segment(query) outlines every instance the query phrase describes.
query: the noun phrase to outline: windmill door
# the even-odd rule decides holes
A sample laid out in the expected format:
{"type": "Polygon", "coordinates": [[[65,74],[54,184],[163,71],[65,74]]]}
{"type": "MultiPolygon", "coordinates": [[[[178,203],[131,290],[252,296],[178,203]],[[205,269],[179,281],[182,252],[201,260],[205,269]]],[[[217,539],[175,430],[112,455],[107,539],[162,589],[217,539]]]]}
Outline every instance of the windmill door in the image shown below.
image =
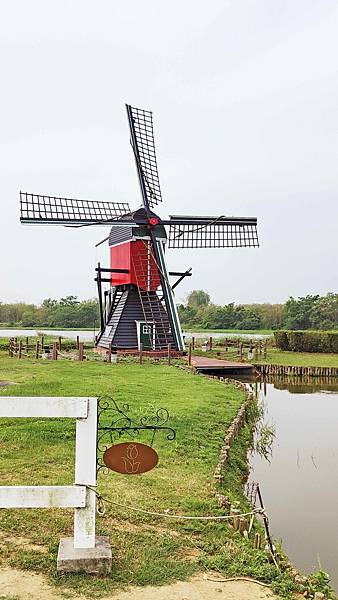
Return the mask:
{"type": "Polygon", "coordinates": [[[155,324],[152,322],[141,321],[137,322],[138,334],[139,350],[141,342],[142,344],[143,350],[153,350],[155,346],[155,324]]]}

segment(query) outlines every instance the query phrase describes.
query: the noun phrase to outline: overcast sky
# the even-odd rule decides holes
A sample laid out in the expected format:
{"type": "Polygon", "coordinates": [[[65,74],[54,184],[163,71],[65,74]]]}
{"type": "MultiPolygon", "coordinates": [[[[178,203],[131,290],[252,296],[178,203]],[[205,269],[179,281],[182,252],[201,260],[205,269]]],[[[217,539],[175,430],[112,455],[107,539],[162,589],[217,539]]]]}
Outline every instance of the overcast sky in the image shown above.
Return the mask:
{"type": "Polygon", "coordinates": [[[24,226],[19,223],[19,190],[49,195],[129,202],[132,207],[140,206],[140,195],[129,139],[124,102],[154,111],[155,137],[163,199],[158,214],[220,214],[258,217],[261,248],[169,250],[167,254],[169,269],[193,268],[193,276],[177,289],[177,298],[182,301],[191,289],[205,288],[216,303],[282,301],[291,296],[337,291],[338,149],[338,6],[336,0],[136,0],[125,2],[113,0],[14,0],[0,2],[0,194],[1,216],[0,243],[0,301],[34,301],[74,294],[82,299],[95,296],[94,269],[98,259],[108,267],[108,246],[96,250],[93,245],[109,233],[103,226],[76,230],[47,226],[24,226]]]}

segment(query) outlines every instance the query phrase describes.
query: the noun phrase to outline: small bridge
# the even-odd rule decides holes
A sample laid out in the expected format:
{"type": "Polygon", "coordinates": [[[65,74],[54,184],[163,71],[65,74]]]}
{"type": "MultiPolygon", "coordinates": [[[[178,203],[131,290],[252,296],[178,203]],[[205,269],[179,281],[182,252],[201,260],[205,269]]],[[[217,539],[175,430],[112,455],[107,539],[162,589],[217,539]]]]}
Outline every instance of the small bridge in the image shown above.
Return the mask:
{"type": "Polygon", "coordinates": [[[241,362],[233,362],[224,360],[205,357],[197,356],[191,356],[191,365],[199,372],[211,373],[219,375],[227,375],[227,376],[252,374],[255,372],[255,368],[252,364],[241,362]]]}

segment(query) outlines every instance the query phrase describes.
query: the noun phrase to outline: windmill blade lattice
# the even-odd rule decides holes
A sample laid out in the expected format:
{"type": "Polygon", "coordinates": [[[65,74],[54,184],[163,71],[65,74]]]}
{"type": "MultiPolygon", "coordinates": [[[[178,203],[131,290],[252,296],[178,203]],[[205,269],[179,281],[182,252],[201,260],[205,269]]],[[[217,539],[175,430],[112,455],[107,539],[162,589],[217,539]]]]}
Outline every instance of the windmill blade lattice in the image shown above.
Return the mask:
{"type": "Polygon", "coordinates": [[[165,245],[169,242],[169,248],[208,248],[253,247],[258,246],[257,221],[255,217],[201,216],[171,216],[167,219],[161,219],[154,211],[162,199],[155,149],[152,112],[126,104],[132,146],[142,196],[143,206],[131,211],[128,203],[81,200],[20,192],[20,222],[29,224],[60,225],[76,228],[91,226],[111,226],[110,234],[98,243],[109,241],[109,266],[97,265],[95,272],[99,303],[100,331],[96,339],[96,346],[111,358],[114,349],[125,352],[165,352],[170,359],[172,351],[181,355],[185,348],[185,344],[173,289],[192,271],[169,272],[166,264],[165,245]],[[179,276],[172,286],[168,276],[179,276]]]}
{"type": "Polygon", "coordinates": [[[154,140],[152,112],[126,105],[127,112],[131,136],[131,143],[133,148],[143,200],[144,206],[149,209],[162,202],[162,198],[159,179],[154,140]]]}
{"type": "Polygon", "coordinates": [[[107,202],[88,200],[79,200],[59,197],[39,195],[20,192],[20,221],[23,223],[38,224],[73,225],[88,224],[107,225],[107,221],[118,218],[130,212],[130,208],[128,203],[107,202]]]}
{"type": "Polygon", "coordinates": [[[259,246],[257,230],[257,218],[207,217],[173,217],[167,222],[169,225],[169,248],[215,248],[238,247],[252,247],[259,246]]]}

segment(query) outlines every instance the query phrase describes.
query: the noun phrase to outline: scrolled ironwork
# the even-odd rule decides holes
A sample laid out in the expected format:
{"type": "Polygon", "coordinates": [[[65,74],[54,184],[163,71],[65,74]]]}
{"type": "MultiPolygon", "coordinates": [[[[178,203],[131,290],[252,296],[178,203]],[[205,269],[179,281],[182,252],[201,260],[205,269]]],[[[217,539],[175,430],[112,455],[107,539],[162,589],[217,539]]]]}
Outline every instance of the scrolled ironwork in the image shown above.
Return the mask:
{"type": "Polygon", "coordinates": [[[160,431],[166,432],[166,440],[173,441],[176,436],[175,430],[167,425],[169,418],[169,413],[167,409],[163,408],[158,408],[154,414],[142,416],[137,420],[128,414],[130,409],[129,404],[124,404],[119,407],[115,400],[109,396],[103,396],[98,399],[97,449],[97,471],[107,472],[108,470],[103,461],[103,454],[109,447],[125,436],[133,439],[140,436],[143,432],[147,432],[151,435],[150,444],[152,447],[157,432],[160,431]]]}

